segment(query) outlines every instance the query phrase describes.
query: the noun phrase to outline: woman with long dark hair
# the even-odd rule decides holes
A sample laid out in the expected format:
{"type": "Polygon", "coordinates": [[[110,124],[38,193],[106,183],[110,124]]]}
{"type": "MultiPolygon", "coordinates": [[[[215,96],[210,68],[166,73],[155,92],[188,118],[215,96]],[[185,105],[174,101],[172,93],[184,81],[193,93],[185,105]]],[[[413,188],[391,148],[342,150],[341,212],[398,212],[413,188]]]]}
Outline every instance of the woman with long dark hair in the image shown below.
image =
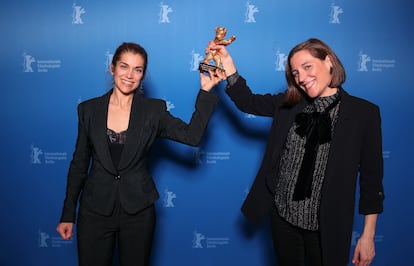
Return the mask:
{"type": "Polygon", "coordinates": [[[218,99],[217,95],[209,92],[220,80],[218,76],[200,73],[201,86],[195,105],[195,110],[189,124],[173,116],[168,111],[164,100],[145,98],[140,90],[147,68],[148,55],[143,47],[134,43],[122,43],[115,52],[110,69],[113,79],[114,87],[104,95],[81,103],[78,107],[78,133],[75,151],[68,171],[66,193],[61,218],[57,230],[63,239],[71,239],[76,218],[77,203],[79,199],[79,213],[77,217],[77,234],[79,265],[98,266],[112,265],[114,247],[118,247],[119,259],[122,266],[148,265],[150,257],[156,217],[154,203],[159,197],[151,175],[147,168],[148,153],[154,141],[158,138],[166,138],[193,146],[199,145],[218,99]]]}

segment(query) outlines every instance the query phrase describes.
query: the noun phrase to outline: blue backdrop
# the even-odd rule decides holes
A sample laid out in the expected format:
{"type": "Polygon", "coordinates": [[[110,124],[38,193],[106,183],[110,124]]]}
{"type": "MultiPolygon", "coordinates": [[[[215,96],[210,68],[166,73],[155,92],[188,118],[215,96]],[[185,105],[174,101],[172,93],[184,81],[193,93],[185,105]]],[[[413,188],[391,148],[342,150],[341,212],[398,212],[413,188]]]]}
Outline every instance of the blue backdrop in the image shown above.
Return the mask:
{"type": "MultiPolygon", "coordinates": [[[[294,45],[311,37],[321,38],[335,50],[347,69],[347,81],[343,87],[350,93],[378,104],[382,112],[385,171],[384,182],[386,195],[385,212],[379,217],[376,239],[377,255],[372,265],[414,265],[412,252],[413,192],[413,122],[410,99],[414,96],[411,83],[413,56],[413,3],[408,1],[344,0],[282,0],[276,1],[254,0],[209,1],[177,0],[151,1],[147,0],[95,1],[16,0],[3,3],[0,12],[2,102],[0,108],[3,119],[0,135],[4,145],[0,155],[3,182],[0,188],[1,220],[0,265],[13,266],[77,265],[76,240],[62,242],[55,230],[59,218],[65,190],[67,169],[72,156],[77,130],[76,106],[79,102],[102,94],[111,88],[111,77],[108,73],[108,65],[117,46],[126,40],[141,43],[149,53],[149,66],[144,85],[146,96],[166,99],[171,113],[188,121],[191,115],[199,85],[198,65],[208,41],[213,38],[215,26],[227,26],[228,36],[236,34],[237,40],[228,47],[241,73],[256,93],[277,92],[285,89],[284,65],[288,52],[294,45]]],[[[269,266],[274,264],[268,224],[255,229],[247,225],[239,210],[261,161],[270,123],[269,119],[247,115],[238,111],[223,92],[223,85],[215,90],[222,97],[200,147],[194,148],[168,141],[161,141],[154,147],[151,167],[161,198],[157,203],[158,219],[154,251],[154,266],[176,265],[203,266],[240,265],[269,266]]],[[[355,219],[352,248],[361,232],[362,220],[358,214],[355,219]]]]}

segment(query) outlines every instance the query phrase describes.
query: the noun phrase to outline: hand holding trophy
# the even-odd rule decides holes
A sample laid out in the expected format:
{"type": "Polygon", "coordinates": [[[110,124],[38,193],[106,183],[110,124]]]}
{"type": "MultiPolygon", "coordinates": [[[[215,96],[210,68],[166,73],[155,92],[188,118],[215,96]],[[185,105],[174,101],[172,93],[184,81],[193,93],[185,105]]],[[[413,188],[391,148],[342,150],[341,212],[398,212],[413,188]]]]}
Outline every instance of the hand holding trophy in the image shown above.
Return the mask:
{"type": "MultiPolygon", "coordinates": [[[[202,63],[200,63],[199,68],[200,72],[216,71],[217,69],[224,72],[224,70],[221,66],[221,60],[220,56],[217,52],[216,50],[208,49],[206,51],[206,55],[202,63]],[[209,64],[210,61],[214,61],[214,65],[209,64]]],[[[222,45],[226,46],[232,43],[236,38],[233,34],[230,38],[226,40],[225,37],[227,30],[225,27],[216,27],[215,30],[215,36],[214,43],[218,45],[222,45]]]]}

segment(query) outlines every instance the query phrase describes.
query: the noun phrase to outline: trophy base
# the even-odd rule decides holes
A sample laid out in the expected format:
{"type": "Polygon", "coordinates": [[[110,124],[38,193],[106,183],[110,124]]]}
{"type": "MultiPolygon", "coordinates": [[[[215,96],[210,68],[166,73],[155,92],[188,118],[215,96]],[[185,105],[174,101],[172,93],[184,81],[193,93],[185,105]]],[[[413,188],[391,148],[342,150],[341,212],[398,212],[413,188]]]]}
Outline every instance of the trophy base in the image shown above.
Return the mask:
{"type": "Polygon", "coordinates": [[[198,68],[201,72],[216,71],[217,69],[221,71],[224,71],[224,69],[216,66],[204,63],[200,63],[198,68]]]}

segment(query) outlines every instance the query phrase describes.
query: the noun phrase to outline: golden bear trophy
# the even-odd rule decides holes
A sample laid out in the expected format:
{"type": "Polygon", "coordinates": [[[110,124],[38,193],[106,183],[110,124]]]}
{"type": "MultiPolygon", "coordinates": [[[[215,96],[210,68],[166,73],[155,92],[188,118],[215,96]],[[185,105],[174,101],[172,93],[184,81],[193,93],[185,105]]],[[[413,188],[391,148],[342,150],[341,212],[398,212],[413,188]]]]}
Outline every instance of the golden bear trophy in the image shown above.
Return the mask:
{"type": "MultiPolygon", "coordinates": [[[[224,70],[221,65],[221,60],[220,56],[217,52],[216,50],[208,49],[207,48],[205,58],[199,66],[199,70],[202,72],[207,72],[210,70],[214,71],[217,69],[221,70],[219,71],[224,71],[224,70]],[[210,61],[214,61],[214,65],[209,64],[210,61]]],[[[236,38],[233,34],[230,38],[226,40],[225,37],[227,31],[225,27],[216,27],[215,30],[215,36],[214,43],[218,45],[222,45],[226,46],[232,43],[236,38]]]]}

